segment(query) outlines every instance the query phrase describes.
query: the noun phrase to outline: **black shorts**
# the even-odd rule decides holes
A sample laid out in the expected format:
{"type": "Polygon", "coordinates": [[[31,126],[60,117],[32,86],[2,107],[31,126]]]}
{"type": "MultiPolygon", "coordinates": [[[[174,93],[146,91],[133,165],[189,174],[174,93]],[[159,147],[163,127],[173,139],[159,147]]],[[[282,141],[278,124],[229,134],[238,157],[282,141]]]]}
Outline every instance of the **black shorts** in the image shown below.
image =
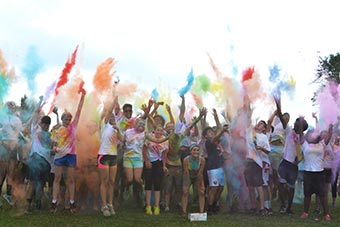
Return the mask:
{"type": "Polygon", "coordinates": [[[306,196],[310,196],[313,194],[315,194],[321,197],[325,196],[324,195],[324,186],[325,178],[324,171],[318,172],[303,171],[303,177],[304,195],[306,196]]]}
{"type": "Polygon", "coordinates": [[[115,155],[98,155],[98,163],[97,161],[98,168],[115,167],[117,164],[117,156],[115,155]]]}
{"type": "Polygon", "coordinates": [[[247,161],[244,173],[247,186],[258,187],[262,186],[264,182],[263,183],[262,169],[256,162],[252,161],[247,161]]]}
{"type": "Polygon", "coordinates": [[[298,166],[285,160],[282,160],[279,165],[278,170],[279,182],[281,183],[288,184],[286,185],[290,188],[295,188],[295,183],[297,179],[298,173],[298,166]]]}

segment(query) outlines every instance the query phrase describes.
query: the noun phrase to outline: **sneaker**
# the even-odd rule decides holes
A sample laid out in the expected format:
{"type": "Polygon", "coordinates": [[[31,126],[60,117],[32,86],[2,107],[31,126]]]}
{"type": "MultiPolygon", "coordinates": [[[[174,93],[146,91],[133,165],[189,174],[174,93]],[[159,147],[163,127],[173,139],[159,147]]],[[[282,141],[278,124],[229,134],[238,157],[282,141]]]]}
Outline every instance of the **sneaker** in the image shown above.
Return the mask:
{"type": "Polygon", "coordinates": [[[286,207],[283,205],[282,204],[279,210],[279,213],[282,214],[286,213],[286,207]]]}
{"type": "Polygon", "coordinates": [[[105,217],[111,216],[111,214],[110,210],[108,206],[103,206],[101,209],[101,211],[105,217]]]}
{"type": "Polygon", "coordinates": [[[30,214],[32,211],[32,207],[31,203],[28,203],[28,204],[24,212],[24,214],[30,214]]]}
{"type": "Polygon", "coordinates": [[[308,217],[308,213],[304,212],[303,212],[300,217],[302,219],[307,219],[308,217]]]}
{"type": "Polygon", "coordinates": [[[155,206],[154,209],[154,215],[159,215],[160,213],[160,207],[159,206],[155,206]]]}
{"type": "Polygon", "coordinates": [[[328,222],[331,221],[331,216],[328,214],[327,213],[324,217],[326,222],[327,220],[328,222]]]}
{"type": "Polygon", "coordinates": [[[74,214],[78,212],[77,208],[75,204],[75,201],[74,203],[70,203],[70,212],[74,214]]]}
{"type": "Polygon", "coordinates": [[[165,207],[164,211],[167,212],[171,211],[170,210],[170,208],[169,207],[165,207]]]}
{"type": "Polygon", "coordinates": [[[266,211],[268,215],[272,215],[273,213],[273,212],[272,208],[265,208],[266,211]]]}
{"type": "Polygon", "coordinates": [[[52,213],[56,213],[57,209],[57,203],[53,203],[52,201],[50,209],[51,214],[52,213]]]}
{"type": "Polygon", "coordinates": [[[111,215],[115,215],[115,211],[113,207],[113,205],[107,205],[107,206],[109,209],[111,215]]]}
{"type": "Polygon", "coordinates": [[[259,215],[262,216],[266,216],[267,214],[267,210],[266,209],[262,209],[259,211],[259,215]]]}
{"type": "Polygon", "coordinates": [[[14,202],[12,196],[5,193],[4,195],[3,193],[3,198],[7,201],[10,206],[13,206],[14,204],[14,202]]]}
{"type": "Polygon", "coordinates": [[[146,206],[145,211],[146,209],[146,214],[148,215],[152,215],[153,213],[152,214],[152,210],[151,206],[146,206]]]}

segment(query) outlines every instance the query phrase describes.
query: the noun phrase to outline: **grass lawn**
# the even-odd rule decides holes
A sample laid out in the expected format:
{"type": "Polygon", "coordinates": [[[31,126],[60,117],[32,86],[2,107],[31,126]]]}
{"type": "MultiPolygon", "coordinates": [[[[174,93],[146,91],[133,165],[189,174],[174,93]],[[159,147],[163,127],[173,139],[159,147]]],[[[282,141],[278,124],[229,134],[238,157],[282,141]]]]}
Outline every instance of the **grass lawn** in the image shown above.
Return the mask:
{"type": "MultiPolygon", "coordinates": [[[[191,222],[181,217],[179,212],[173,211],[166,213],[162,213],[158,216],[146,216],[141,208],[135,208],[132,201],[125,202],[120,209],[116,210],[116,215],[111,217],[103,217],[101,213],[92,211],[90,212],[81,211],[77,214],[73,215],[68,211],[59,211],[55,214],[48,213],[46,203],[41,212],[35,211],[31,214],[27,215],[23,215],[23,206],[20,207],[10,208],[3,199],[4,206],[0,211],[0,227],[7,226],[62,226],[66,227],[71,226],[115,226],[124,227],[163,226],[173,226],[177,227],[188,226],[201,226],[222,227],[234,226],[240,227],[245,226],[254,227],[258,226],[265,227],[283,226],[288,227],[327,226],[340,226],[340,202],[338,201],[336,208],[329,208],[333,219],[330,223],[323,220],[323,216],[319,215],[320,222],[314,222],[314,215],[312,215],[306,220],[300,220],[299,216],[302,212],[302,205],[294,205],[293,209],[294,213],[292,216],[282,215],[277,212],[279,203],[275,201],[273,204],[274,214],[270,216],[265,217],[240,213],[236,214],[228,214],[226,205],[222,204],[221,210],[218,215],[208,216],[208,221],[204,222],[191,222]]],[[[313,205],[310,213],[313,213],[313,205]]]]}

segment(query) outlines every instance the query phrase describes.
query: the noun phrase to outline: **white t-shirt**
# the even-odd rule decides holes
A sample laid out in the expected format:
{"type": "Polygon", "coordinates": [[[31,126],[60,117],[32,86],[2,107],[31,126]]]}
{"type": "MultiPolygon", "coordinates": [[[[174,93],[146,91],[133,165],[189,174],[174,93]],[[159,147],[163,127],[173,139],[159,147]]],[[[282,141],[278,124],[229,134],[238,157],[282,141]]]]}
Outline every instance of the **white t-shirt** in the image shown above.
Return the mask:
{"type": "Polygon", "coordinates": [[[299,146],[300,146],[299,141],[299,135],[295,133],[296,132],[292,129],[291,128],[287,134],[283,151],[282,152],[282,158],[291,163],[297,164],[295,162],[295,160],[297,155],[296,154],[296,147],[299,146]]]}
{"type": "Polygon", "coordinates": [[[33,125],[32,123],[31,128],[31,133],[32,137],[31,142],[32,143],[30,156],[31,155],[35,153],[36,153],[42,157],[52,166],[54,156],[51,151],[52,150],[52,146],[51,133],[47,131],[43,131],[39,125],[33,125]]]}
{"type": "Polygon", "coordinates": [[[324,170],[324,147],[322,143],[313,144],[305,141],[302,145],[302,149],[304,156],[304,170],[306,171],[315,172],[319,172],[324,170]]]}
{"type": "MultiPolygon", "coordinates": [[[[266,135],[262,133],[256,133],[256,142],[258,146],[262,147],[267,150],[270,151],[269,139],[268,139],[267,135],[266,135]]],[[[269,159],[268,154],[267,154],[261,150],[258,151],[263,162],[270,164],[270,160],[269,159]]]]}
{"type": "Polygon", "coordinates": [[[246,158],[255,161],[262,169],[262,161],[261,157],[259,153],[255,148],[254,139],[256,139],[257,138],[253,138],[251,130],[246,130],[246,134],[247,136],[246,140],[247,146],[247,154],[246,158]]]}
{"type": "Polygon", "coordinates": [[[161,161],[162,160],[162,156],[163,152],[164,152],[169,149],[168,141],[167,141],[160,143],[156,143],[149,141],[146,142],[147,151],[147,155],[150,162],[153,162],[159,160],[161,161]]]}
{"type": "Polygon", "coordinates": [[[143,151],[142,151],[145,140],[145,132],[140,133],[136,132],[135,128],[133,128],[125,131],[124,135],[125,137],[125,146],[124,157],[134,157],[143,158],[143,151]]]}
{"type": "Polygon", "coordinates": [[[107,123],[106,122],[103,128],[102,127],[101,142],[98,154],[101,155],[117,155],[117,134],[117,130],[113,128],[111,124],[107,123]]]}
{"type": "Polygon", "coordinates": [[[272,139],[273,141],[278,140],[284,141],[286,137],[286,136],[290,130],[289,126],[287,125],[286,129],[284,129],[282,124],[278,117],[275,117],[274,131],[273,131],[272,135],[272,139]]]}

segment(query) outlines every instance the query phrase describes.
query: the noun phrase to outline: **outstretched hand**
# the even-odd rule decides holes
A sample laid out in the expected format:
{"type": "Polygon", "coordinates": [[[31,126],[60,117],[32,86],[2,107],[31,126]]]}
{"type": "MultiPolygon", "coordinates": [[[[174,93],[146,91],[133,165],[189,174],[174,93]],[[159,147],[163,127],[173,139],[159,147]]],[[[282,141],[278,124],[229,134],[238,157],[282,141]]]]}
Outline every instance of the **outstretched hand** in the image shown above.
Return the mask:
{"type": "Polygon", "coordinates": [[[201,117],[206,116],[207,112],[207,108],[203,107],[200,111],[200,115],[201,117]]]}

